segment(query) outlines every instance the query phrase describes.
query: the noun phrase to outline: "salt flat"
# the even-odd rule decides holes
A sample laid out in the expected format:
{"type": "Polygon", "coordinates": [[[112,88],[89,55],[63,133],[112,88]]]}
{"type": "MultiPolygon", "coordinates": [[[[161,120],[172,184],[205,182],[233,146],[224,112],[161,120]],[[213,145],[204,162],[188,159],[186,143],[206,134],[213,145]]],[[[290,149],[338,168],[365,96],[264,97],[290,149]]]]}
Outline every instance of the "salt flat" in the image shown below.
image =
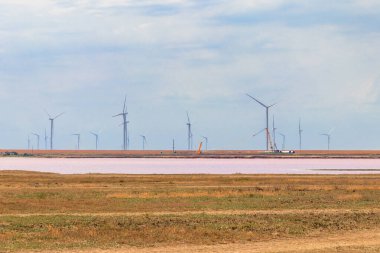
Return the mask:
{"type": "Polygon", "coordinates": [[[0,170],[21,170],[47,172],[67,174],[102,173],[141,174],[231,174],[239,173],[246,174],[375,174],[380,173],[380,159],[309,159],[305,158],[299,159],[272,159],[268,158],[264,159],[178,159],[152,158],[32,158],[6,157],[0,159],[0,170]]]}

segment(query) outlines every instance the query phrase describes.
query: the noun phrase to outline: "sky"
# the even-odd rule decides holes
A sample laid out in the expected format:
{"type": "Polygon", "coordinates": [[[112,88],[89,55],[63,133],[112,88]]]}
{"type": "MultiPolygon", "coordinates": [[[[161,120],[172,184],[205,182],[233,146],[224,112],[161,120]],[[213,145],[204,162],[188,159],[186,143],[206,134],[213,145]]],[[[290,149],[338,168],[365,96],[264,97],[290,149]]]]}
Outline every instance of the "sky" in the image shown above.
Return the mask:
{"type": "MultiPolygon", "coordinates": [[[[285,149],[298,149],[298,122],[301,118],[304,149],[327,149],[327,139],[321,133],[331,133],[331,149],[378,149],[380,145],[380,42],[380,2],[376,0],[340,0],[336,1],[318,0],[303,1],[289,0],[165,0],[55,0],[0,0],[0,148],[27,148],[29,135],[33,148],[37,148],[36,139],[31,133],[41,134],[41,148],[44,148],[43,134],[46,129],[49,136],[49,121],[46,111],[53,116],[65,111],[55,122],[55,149],[74,149],[76,145],[75,133],[81,133],[81,149],[95,149],[95,139],[89,132],[100,132],[99,149],[122,149],[122,119],[111,117],[122,111],[124,95],[127,99],[131,149],[142,149],[142,134],[147,138],[147,149],[171,149],[174,138],[177,149],[187,149],[187,110],[192,122],[194,143],[198,145],[204,135],[209,138],[209,149],[265,149],[265,134],[251,136],[265,127],[265,109],[245,95],[248,93],[266,104],[277,104],[270,109],[270,118],[275,117],[277,132],[286,135],[285,149]]],[[[276,137],[277,146],[282,146],[282,138],[276,137]]]]}

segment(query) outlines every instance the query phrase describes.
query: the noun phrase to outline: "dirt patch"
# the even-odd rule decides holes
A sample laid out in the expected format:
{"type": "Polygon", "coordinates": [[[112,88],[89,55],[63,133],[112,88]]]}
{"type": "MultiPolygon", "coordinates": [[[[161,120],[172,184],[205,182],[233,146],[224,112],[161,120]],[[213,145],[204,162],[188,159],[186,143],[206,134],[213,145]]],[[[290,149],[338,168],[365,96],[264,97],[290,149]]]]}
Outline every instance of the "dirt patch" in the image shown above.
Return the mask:
{"type": "Polygon", "coordinates": [[[323,214],[380,214],[380,209],[376,208],[371,209],[360,210],[344,209],[303,209],[271,210],[226,210],[218,211],[214,210],[204,211],[195,211],[173,212],[168,211],[166,212],[118,212],[96,213],[38,213],[16,214],[0,214],[0,217],[21,217],[44,216],[58,216],[62,215],[67,216],[91,216],[95,217],[108,216],[143,216],[147,215],[154,216],[163,216],[174,215],[178,216],[193,215],[203,214],[208,215],[275,215],[298,214],[316,214],[314,215],[323,214]]]}
{"type": "Polygon", "coordinates": [[[184,253],[216,253],[220,252],[227,253],[229,252],[252,253],[258,252],[263,253],[285,252],[304,253],[340,252],[378,252],[380,249],[380,229],[375,230],[357,231],[352,231],[344,234],[336,233],[323,236],[295,239],[278,239],[262,242],[238,244],[200,245],[202,246],[181,245],[166,247],[156,247],[142,248],[130,247],[115,249],[103,250],[99,249],[83,250],[48,251],[44,251],[40,253],[91,253],[122,253],[126,252],[131,253],[175,253],[179,252],[184,253]]]}
{"type": "Polygon", "coordinates": [[[337,195],[336,199],[339,200],[358,200],[363,199],[363,195],[359,193],[354,193],[352,194],[345,194],[337,195]]]}

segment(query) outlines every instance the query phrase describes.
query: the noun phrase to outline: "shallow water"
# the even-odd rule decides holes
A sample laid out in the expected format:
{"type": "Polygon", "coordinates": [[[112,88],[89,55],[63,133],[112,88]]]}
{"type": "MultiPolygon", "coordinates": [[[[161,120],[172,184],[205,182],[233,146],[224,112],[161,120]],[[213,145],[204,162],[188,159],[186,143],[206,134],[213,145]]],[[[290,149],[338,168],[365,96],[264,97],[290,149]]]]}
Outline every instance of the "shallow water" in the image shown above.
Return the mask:
{"type": "Polygon", "coordinates": [[[130,158],[12,158],[9,157],[5,158],[0,158],[0,170],[20,170],[49,172],[65,174],[106,173],[147,174],[200,174],[204,173],[213,174],[232,174],[236,173],[249,174],[376,174],[380,173],[380,159],[170,159],[140,158],[136,159],[130,158]]]}

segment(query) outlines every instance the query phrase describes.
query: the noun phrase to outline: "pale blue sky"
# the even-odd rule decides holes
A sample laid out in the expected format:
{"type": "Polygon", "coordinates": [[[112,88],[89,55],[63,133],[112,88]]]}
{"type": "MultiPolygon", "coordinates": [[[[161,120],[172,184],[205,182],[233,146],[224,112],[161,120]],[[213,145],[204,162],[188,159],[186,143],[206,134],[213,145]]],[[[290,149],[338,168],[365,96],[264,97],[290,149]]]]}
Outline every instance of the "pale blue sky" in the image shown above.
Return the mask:
{"type": "Polygon", "coordinates": [[[335,149],[378,149],[380,145],[380,107],[379,103],[380,69],[380,2],[375,0],[319,1],[268,0],[204,1],[176,0],[113,0],[50,1],[2,0],[0,4],[0,83],[0,146],[4,148],[26,148],[28,133],[35,132],[42,134],[50,126],[44,109],[52,114],[67,113],[56,121],[56,148],[65,149],[75,148],[75,139],[71,133],[82,133],[82,148],[94,148],[94,140],[89,131],[101,131],[100,149],[120,149],[122,144],[121,120],[111,117],[122,110],[123,98],[126,93],[129,114],[131,149],[141,149],[140,133],[146,135],[149,149],[165,149],[171,147],[171,140],[175,137],[178,149],[186,149],[186,110],[190,112],[193,123],[194,142],[198,143],[203,135],[208,135],[211,149],[261,149],[265,147],[265,139],[263,135],[252,138],[252,134],[264,128],[264,110],[248,98],[244,93],[249,93],[266,103],[278,103],[271,112],[275,114],[278,131],[287,135],[287,149],[297,149],[298,138],[297,134],[298,118],[302,118],[304,133],[304,147],[310,149],[324,149],[327,141],[319,134],[333,129],[331,146],[335,149]]]}

